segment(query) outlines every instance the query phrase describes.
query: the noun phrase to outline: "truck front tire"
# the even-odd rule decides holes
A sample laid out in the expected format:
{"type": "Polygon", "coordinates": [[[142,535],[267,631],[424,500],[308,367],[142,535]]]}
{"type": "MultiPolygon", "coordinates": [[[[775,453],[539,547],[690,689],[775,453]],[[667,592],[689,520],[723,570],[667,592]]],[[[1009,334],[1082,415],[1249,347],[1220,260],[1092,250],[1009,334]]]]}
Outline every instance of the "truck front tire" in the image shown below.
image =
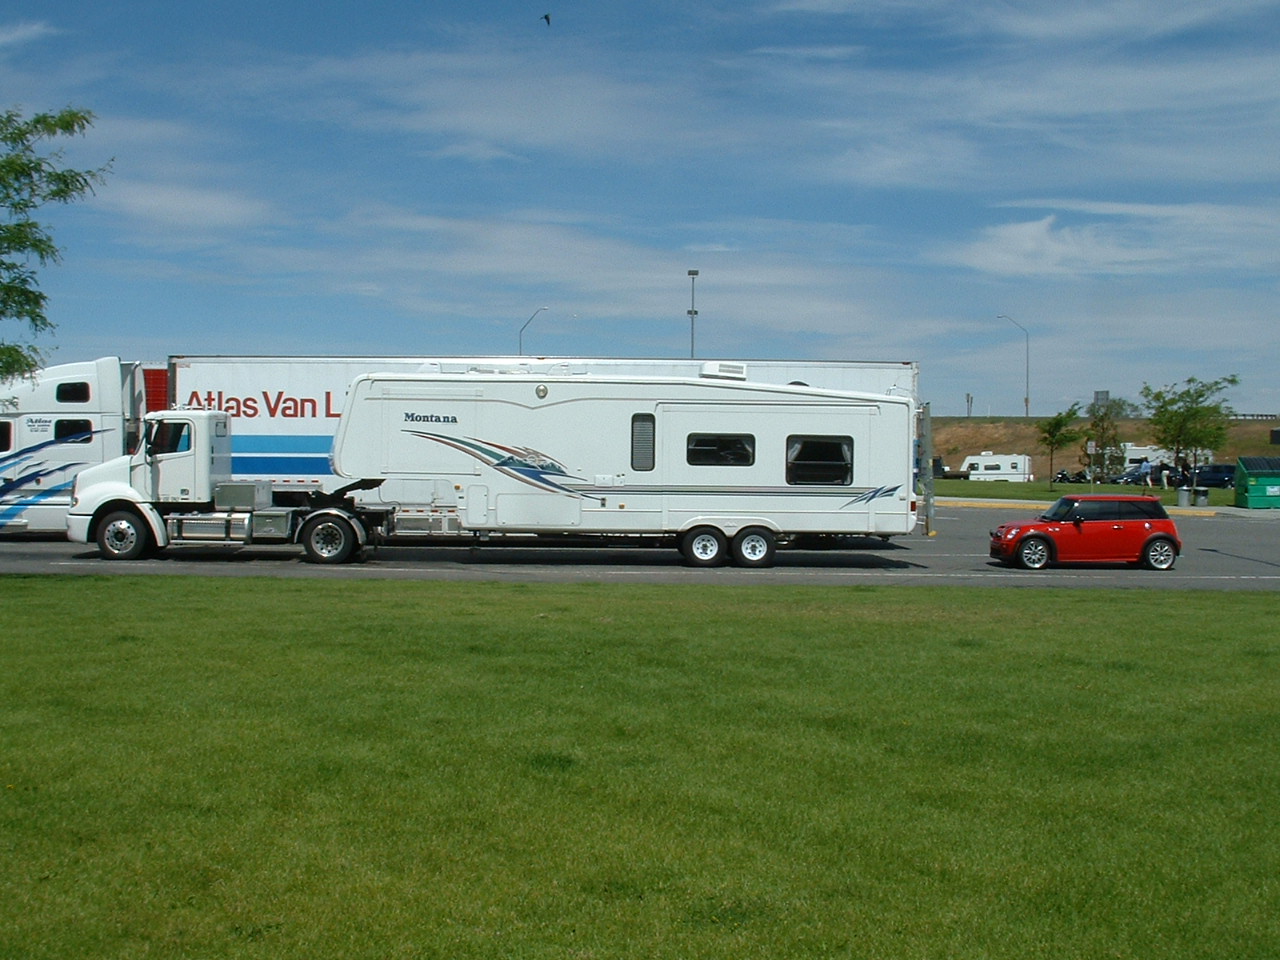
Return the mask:
{"type": "Polygon", "coordinates": [[[109,560],[133,560],[142,557],[148,550],[151,540],[150,532],[144,520],[136,513],[126,510],[112,513],[105,517],[97,527],[96,540],[101,556],[109,560]]]}
{"type": "Polygon", "coordinates": [[[341,564],[350,559],[358,548],[359,542],[354,525],[344,518],[334,515],[324,515],[307,520],[302,529],[301,540],[307,558],[310,562],[322,564],[341,564]]]}

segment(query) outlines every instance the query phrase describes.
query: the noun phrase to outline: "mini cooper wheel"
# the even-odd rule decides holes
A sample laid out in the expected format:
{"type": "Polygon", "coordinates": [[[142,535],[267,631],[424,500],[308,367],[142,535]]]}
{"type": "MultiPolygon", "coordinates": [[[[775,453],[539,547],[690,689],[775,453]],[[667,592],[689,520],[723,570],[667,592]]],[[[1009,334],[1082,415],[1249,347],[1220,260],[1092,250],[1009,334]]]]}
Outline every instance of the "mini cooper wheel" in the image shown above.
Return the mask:
{"type": "Polygon", "coordinates": [[[1040,537],[1029,537],[1020,544],[1017,551],[1017,562],[1023,568],[1029,570],[1038,570],[1047,566],[1051,558],[1050,546],[1046,540],[1040,537]]]}
{"type": "Polygon", "coordinates": [[[1142,565],[1151,570],[1167,570],[1173,567],[1177,554],[1176,548],[1173,542],[1165,538],[1161,537],[1152,540],[1146,544],[1143,550],[1141,559],[1142,565]]]}
{"type": "Polygon", "coordinates": [[[684,535],[681,544],[681,551],[689,565],[707,567],[719,565],[725,562],[728,545],[725,535],[719,530],[713,527],[703,527],[693,529],[684,535]]]}

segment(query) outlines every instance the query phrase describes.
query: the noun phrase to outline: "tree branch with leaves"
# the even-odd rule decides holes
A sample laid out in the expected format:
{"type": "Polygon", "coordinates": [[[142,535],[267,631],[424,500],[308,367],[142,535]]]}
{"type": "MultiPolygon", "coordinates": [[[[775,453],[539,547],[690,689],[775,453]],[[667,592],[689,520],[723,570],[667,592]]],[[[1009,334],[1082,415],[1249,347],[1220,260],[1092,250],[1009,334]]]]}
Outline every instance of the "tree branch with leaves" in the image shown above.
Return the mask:
{"type": "Polygon", "coordinates": [[[37,268],[58,262],[62,255],[47,227],[33,218],[37,210],[49,204],[71,203],[92,192],[95,184],[103,183],[109,164],[94,170],[79,170],[63,166],[63,151],[56,149],[41,153],[40,147],[59,137],[82,135],[95,118],[90,112],[69,107],[57,113],[39,113],[25,119],[17,109],[0,113],[0,320],[14,320],[26,329],[12,340],[0,334],[0,382],[31,373],[41,365],[41,354],[29,339],[51,330],[54,325],[46,315],[47,296],[38,288],[37,268]]]}
{"type": "Polygon", "coordinates": [[[1232,411],[1222,396],[1228,388],[1239,384],[1239,377],[1232,375],[1209,381],[1202,381],[1194,377],[1188,378],[1183,384],[1154,388],[1147,384],[1142,387],[1141,395],[1148,412],[1151,437],[1154,443],[1170,451],[1178,462],[1189,458],[1191,468],[1196,467],[1200,450],[1215,450],[1225,443],[1232,411]]]}

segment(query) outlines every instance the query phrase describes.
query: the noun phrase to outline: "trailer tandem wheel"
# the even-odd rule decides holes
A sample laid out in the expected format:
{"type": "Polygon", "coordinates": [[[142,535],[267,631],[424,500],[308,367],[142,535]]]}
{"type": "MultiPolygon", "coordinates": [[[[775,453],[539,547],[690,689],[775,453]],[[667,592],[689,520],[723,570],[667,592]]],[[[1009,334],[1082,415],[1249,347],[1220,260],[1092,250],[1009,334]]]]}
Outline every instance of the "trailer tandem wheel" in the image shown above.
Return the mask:
{"type": "Polygon", "coordinates": [[[749,527],[739,532],[732,541],[732,553],[735,564],[739,566],[761,568],[773,566],[776,548],[776,538],[772,532],[762,527],[749,527]]]}
{"type": "Polygon", "coordinates": [[[728,550],[728,542],[723,532],[714,527],[699,527],[686,532],[681,541],[681,551],[689,565],[708,567],[724,564],[728,550]]]}

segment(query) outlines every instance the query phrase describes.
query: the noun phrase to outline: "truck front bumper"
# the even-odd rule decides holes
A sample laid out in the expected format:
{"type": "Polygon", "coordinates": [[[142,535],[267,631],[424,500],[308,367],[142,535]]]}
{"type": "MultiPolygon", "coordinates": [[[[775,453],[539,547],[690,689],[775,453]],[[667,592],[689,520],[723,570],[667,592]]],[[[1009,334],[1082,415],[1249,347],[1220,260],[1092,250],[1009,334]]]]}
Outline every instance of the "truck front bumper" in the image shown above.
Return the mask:
{"type": "Polygon", "coordinates": [[[67,537],[70,542],[85,543],[90,542],[90,528],[92,521],[92,516],[69,514],[67,518],[67,537]]]}

